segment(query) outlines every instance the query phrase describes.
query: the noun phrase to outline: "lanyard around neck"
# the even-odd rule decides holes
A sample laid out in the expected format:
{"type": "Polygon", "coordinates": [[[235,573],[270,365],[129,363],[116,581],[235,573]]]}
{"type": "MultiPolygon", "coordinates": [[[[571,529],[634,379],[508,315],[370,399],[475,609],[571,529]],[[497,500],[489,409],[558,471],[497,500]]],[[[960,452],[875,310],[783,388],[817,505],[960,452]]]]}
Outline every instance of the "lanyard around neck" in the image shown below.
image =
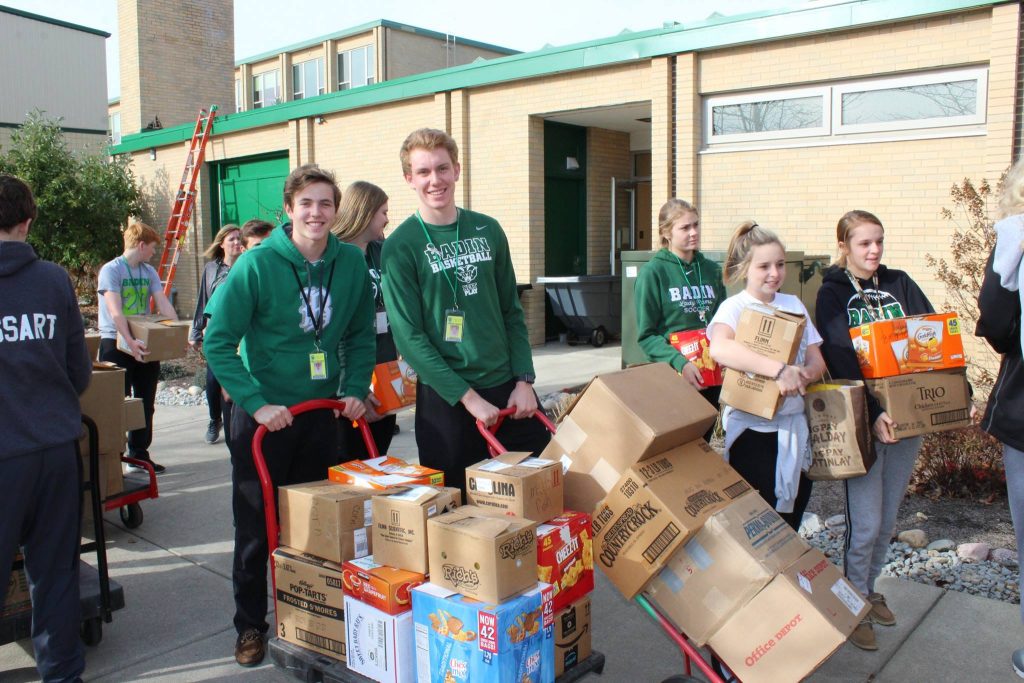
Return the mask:
{"type": "MultiPolygon", "coordinates": [[[[145,313],[149,303],[142,304],[148,291],[148,283],[145,289],[140,288],[143,273],[142,262],[139,263],[138,278],[135,278],[132,272],[130,264],[126,257],[122,257],[129,274],[129,278],[132,282],[132,288],[135,293],[135,299],[142,307],[141,313],[145,313]]],[[[126,313],[130,315],[134,313],[126,313]]]]}
{"type": "MultiPolygon", "coordinates": [[[[323,269],[321,269],[320,276],[320,281],[318,286],[320,307],[317,315],[314,315],[311,303],[311,300],[302,284],[297,270],[293,264],[290,264],[298,286],[300,295],[306,307],[314,332],[315,345],[319,350],[319,345],[323,327],[323,318],[327,303],[326,298],[330,291],[336,264],[336,260],[331,263],[331,271],[328,279],[326,291],[323,287],[323,269]]],[[[312,288],[312,277],[310,272],[309,277],[309,287],[312,288]]]]}
{"type": "MultiPolygon", "coordinates": [[[[434,253],[436,254],[439,261],[439,269],[452,290],[453,296],[453,304],[457,309],[458,303],[457,290],[449,275],[444,267],[440,251],[434,243],[418,210],[415,215],[416,215],[426,238],[428,246],[432,247],[434,253]]],[[[459,233],[462,211],[457,208],[455,244],[456,258],[459,239],[459,233]]]]}
{"type": "MultiPolygon", "coordinates": [[[[881,305],[877,310],[872,306],[859,282],[859,279],[851,273],[848,269],[843,269],[865,307],[869,318],[873,323],[883,317],[881,305]]],[[[877,272],[872,275],[872,285],[877,293],[879,287],[877,272]]]]}

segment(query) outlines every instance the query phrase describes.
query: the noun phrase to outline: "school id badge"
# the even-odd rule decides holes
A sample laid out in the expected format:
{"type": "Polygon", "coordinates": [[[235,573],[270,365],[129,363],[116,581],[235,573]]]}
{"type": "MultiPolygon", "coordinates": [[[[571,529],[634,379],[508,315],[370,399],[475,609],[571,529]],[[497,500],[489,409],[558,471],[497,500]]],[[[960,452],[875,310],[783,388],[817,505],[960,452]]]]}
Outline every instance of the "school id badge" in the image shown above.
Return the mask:
{"type": "Polygon", "coordinates": [[[310,371],[310,376],[312,380],[327,380],[326,356],[324,352],[318,351],[309,353],[310,371]]]}
{"type": "Polygon", "coordinates": [[[444,338],[446,342],[459,343],[463,340],[465,320],[465,313],[457,308],[451,308],[446,310],[445,315],[445,336],[444,338]]]}

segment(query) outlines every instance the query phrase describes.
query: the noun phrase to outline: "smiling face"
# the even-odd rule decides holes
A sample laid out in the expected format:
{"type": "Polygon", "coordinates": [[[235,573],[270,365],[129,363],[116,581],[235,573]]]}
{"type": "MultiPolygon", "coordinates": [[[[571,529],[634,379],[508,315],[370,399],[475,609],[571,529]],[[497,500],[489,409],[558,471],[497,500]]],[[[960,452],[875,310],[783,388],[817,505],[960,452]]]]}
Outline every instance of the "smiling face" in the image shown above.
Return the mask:
{"type": "Polygon", "coordinates": [[[784,282],[786,273],[785,262],[785,252],[780,244],[774,242],[753,247],[746,276],[746,291],[762,302],[770,303],[784,282]]]}
{"type": "Polygon", "coordinates": [[[457,162],[453,162],[447,150],[443,146],[431,150],[416,148],[409,152],[410,172],[404,176],[407,182],[417,194],[420,211],[424,220],[436,224],[445,224],[454,222],[456,216],[455,207],[455,186],[460,176],[460,167],[457,162]]]}
{"type": "Polygon", "coordinates": [[[285,207],[285,211],[292,224],[292,240],[307,257],[309,256],[303,249],[322,249],[326,246],[329,233],[329,228],[335,216],[336,210],[333,187],[326,183],[316,182],[307,186],[293,196],[293,204],[285,207]]]}
{"type": "Polygon", "coordinates": [[[670,250],[681,258],[688,261],[692,259],[695,251],[699,249],[700,239],[700,226],[698,214],[694,212],[686,212],[672,224],[668,237],[670,250]]]}
{"type": "Polygon", "coordinates": [[[845,256],[847,269],[860,279],[869,279],[874,275],[880,264],[883,254],[884,230],[880,225],[868,222],[862,222],[848,230],[846,242],[839,242],[840,251],[845,256]]]}

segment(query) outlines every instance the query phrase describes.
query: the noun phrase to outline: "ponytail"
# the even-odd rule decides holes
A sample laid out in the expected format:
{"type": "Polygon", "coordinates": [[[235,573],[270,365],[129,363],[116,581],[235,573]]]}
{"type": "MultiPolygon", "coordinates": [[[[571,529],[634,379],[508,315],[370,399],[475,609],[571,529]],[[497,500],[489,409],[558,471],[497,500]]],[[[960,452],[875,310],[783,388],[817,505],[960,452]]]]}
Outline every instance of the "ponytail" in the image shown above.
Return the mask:
{"type": "Polygon", "coordinates": [[[775,233],[758,225],[755,221],[750,220],[740,224],[736,229],[730,241],[725,266],[725,279],[730,284],[740,282],[746,277],[750,264],[753,248],[759,246],[770,244],[776,244],[785,249],[783,244],[775,233]]]}

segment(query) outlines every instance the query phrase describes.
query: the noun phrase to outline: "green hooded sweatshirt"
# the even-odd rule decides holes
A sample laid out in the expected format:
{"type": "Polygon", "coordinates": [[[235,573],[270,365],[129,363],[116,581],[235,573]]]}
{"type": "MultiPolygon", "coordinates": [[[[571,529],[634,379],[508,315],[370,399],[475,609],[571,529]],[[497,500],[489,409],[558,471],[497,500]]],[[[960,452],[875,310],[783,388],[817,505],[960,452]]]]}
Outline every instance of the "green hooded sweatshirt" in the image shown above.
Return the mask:
{"type": "Polygon", "coordinates": [[[291,240],[291,224],[276,228],[260,246],[240,257],[217,292],[217,307],[207,326],[204,347],[211,369],[231,398],[250,415],[266,404],[290,406],[309,399],[335,397],[343,368],[339,352],[344,351],[345,377],[341,395],[366,398],[375,358],[374,300],[362,251],[353,245],[343,244],[331,235],[321,261],[309,264],[291,240]],[[314,325],[307,310],[311,308],[315,318],[322,318],[319,347],[326,357],[326,379],[312,380],[310,354],[316,352],[314,325]],[[327,303],[321,315],[321,293],[325,290],[327,303]]]}
{"type": "Polygon", "coordinates": [[[634,297],[637,318],[638,342],[650,361],[668,363],[679,372],[688,361],[682,354],[668,343],[668,335],[673,332],[706,328],[712,317],[726,297],[721,268],[698,251],[690,264],[685,263],[667,248],[662,248],[640,269],[635,286],[634,297]],[[705,321],[701,320],[699,311],[705,311],[705,321]]]}
{"type": "Polygon", "coordinates": [[[520,304],[506,236],[497,221],[485,215],[460,209],[456,223],[444,226],[421,223],[415,214],[404,221],[384,242],[382,254],[382,281],[386,307],[398,349],[423,382],[454,406],[470,388],[489,388],[534,371],[523,311],[520,304]],[[456,306],[465,316],[462,342],[445,342],[445,313],[456,306]],[[424,230],[429,232],[431,247],[424,230]]]}

